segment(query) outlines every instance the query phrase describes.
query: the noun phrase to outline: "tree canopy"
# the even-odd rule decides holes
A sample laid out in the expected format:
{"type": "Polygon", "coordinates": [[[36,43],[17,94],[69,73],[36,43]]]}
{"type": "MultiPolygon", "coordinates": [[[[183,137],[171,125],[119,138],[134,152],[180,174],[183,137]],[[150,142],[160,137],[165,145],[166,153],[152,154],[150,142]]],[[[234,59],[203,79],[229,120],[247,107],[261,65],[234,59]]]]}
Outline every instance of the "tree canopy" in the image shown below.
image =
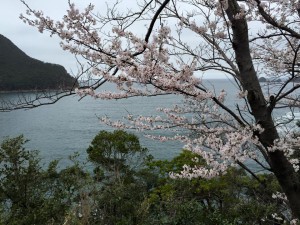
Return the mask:
{"type": "Polygon", "coordinates": [[[112,121],[104,116],[101,121],[117,128],[133,128],[142,130],[165,129],[175,128],[192,131],[193,136],[180,134],[171,138],[157,137],[162,140],[171,139],[180,140],[186,144],[186,148],[200,155],[207,162],[207,166],[185,166],[182,172],[172,174],[173,178],[184,177],[193,178],[198,177],[209,178],[224,174],[230,166],[240,166],[259,180],[258,176],[245,163],[250,160],[265,170],[274,173],[286,196],[294,218],[300,218],[300,191],[299,158],[295,157],[294,151],[299,143],[299,138],[291,133],[279,135],[277,123],[274,118],[275,111],[285,108],[293,113],[299,106],[299,84],[292,82],[299,77],[299,62],[300,36],[299,21],[300,3],[295,0],[284,1],[272,0],[267,1],[253,0],[240,1],[236,0],[143,0],[128,4],[123,8],[127,1],[122,2],[116,1],[109,4],[105,13],[97,13],[91,3],[83,10],[77,9],[75,4],[69,1],[69,8],[61,21],[55,21],[27,5],[27,14],[21,16],[22,20],[29,25],[37,27],[40,32],[49,31],[51,35],[56,35],[62,39],[61,45],[63,49],[77,55],[81,55],[88,63],[81,72],[89,72],[92,79],[88,87],[76,89],[76,93],[82,97],[88,95],[102,99],[111,99],[168,94],[183,95],[189,107],[175,107],[171,109],[160,109],[166,114],[166,118],[128,115],[128,122],[112,121]],[[233,79],[239,89],[237,95],[240,100],[235,107],[226,106],[226,90],[216,93],[205,86],[200,75],[220,72],[233,79]],[[257,79],[261,76],[280,78],[282,82],[267,82],[268,88],[265,92],[257,79]],[[101,85],[106,82],[115,83],[119,91],[115,93],[101,91],[101,85]],[[144,25],[142,29],[136,29],[144,25]]]}
{"type": "Polygon", "coordinates": [[[205,165],[204,160],[197,154],[184,150],[175,158],[167,160],[154,160],[148,153],[146,149],[132,145],[132,143],[139,145],[135,135],[121,131],[109,132],[101,131],[94,139],[87,151],[89,157],[88,162],[92,162],[95,166],[96,171],[92,172],[85,162],[79,162],[78,153],[70,157],[72,164],[64,168],[58,169],[58,161],[51,161],[47,167],[40,161],[38,152],[29,150],[24,147],[25,141],[23,136],[6,139],[0,144],[0,223],[10,225],[20,224],[29,225],[33,224],[100,225],[104,224],[109,225],[142,225],[171,224],[175,225],[256,224],[269,225],[278,224],[287,225],[291,219],[287,211],[287,206],[282,195],[278,192],[280,188],[273,174],[260,174],[260,178],[268,182],[268,187],[262,188],[259,182],[240,169],[230,168],[227,174],[207,180],[199,178],[190,180],[186,179],[173,180],[167,175],[171,171],[180,171],[185,164],[193,161],[193,165],[205,165]],[[106,152],[116,153],[125,165],[130,167],[115,165],[121,160],[106,160],[113,157],[93,157],[106,152]],[[124,143],[129,145],[119,145],[119,140],[113,137],[121,133],[124,143]],[[99,167],[105,169],[105,175],[99,179],[99,167]],[[102,139],[100,133],[112,137],[109,139],[102,139]],[[113,170],[119,172],[117,177],[110,173],[113,170]],[[133,157],[140,154],[148,157],[133,157]],[[111,149],[110,146],[119,146],[111,149]],[[103,142],[103,147],[99,147],[103,142]]]}

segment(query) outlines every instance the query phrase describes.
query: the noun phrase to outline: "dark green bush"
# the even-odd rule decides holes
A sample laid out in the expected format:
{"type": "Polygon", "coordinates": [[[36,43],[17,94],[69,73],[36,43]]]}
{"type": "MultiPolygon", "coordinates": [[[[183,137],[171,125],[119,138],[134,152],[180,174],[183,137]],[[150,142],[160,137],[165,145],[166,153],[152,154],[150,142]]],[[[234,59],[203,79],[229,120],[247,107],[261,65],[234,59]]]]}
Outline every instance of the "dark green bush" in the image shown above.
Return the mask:
{"type": "Polygon", "coordinates": [[[1,145],[0,152],[0,180],[1,224],[58,224],[62,224],[66,216],[70,211],[73,205],[78,202],[78,194],[80,190],[78,179],[78,174],[84,173],[79,166],[75,165],[66,168],[58,172],[57,169],[57,161],[52,161],[46,169],[42,168],[37,151],[31,151],[25,150],[23,146],[26,142],[22,135],[18,137],[4,140],[1,145]]]}
{"type": "Polygon", "coordinates": [[[122,131],[107,132],[102,130],[94,139],[87,150],[89,159],[94,165],[94,172],[86,172],[75,156],[71,158],[73,164],[61,170],[57,169],[58,161],[50,162],[47,168],[42,167],[37,151],[27,151],[23,146],[26,142],[23,136],[4,140],[0,149],[0,224],[27,224],[102,225],[152,225],[157,224],[176,225],[255,224],[282,224],[272,218],[273,212],[283,217],[288,215],[287,207],[283,202],[272,198],[272,194],[281,190],[272,174],[262,174],[258,175],[264,182],[263,185],[240,169],[232,167],[225,175],[208,180],[199,178],[195,179],[171,179],[168,174],[172,172],[179,172],[184,164],[191,164],[199,166],[205,166],[204,162],[199,156],[184,150],[180,155],[169,160],[154,160],[140,144],[136,136],[122,131]]]}

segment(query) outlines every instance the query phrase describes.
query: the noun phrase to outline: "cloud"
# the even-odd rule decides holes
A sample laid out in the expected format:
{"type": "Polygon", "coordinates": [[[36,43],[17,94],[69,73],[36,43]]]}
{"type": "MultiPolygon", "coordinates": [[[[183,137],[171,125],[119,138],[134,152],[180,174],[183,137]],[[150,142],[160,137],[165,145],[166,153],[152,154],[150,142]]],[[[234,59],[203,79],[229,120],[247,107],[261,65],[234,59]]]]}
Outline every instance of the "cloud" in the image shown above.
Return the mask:
{"type": "MultiPolygon", "coordinates": [[[[1,17],[0,22],[0,33],[8,38],[17,46],[28,55],[33,58],[46,62],[59,64],[64,66],[67,71],[76,70],[76,62],[74,56],[62,50],[59,45],[60,39],[53,37],[51,37],[47,34],[40,34],[36,29],[25,24],[19,18],[21,13],[25,14],[26,8],[20,1],[13,0],[9,1],[5,1],[1,2],[0,13],[1,17]]],[[[56,0],[46,1],[28,0],[27,3],[34,9],[40,9],[56,19],[61,18],[67,8],[67,1],[62,1],[56,0]]]]}
{"type": "MultiPolygon", "coordinates": [[[[77,68],[77,64],[74,56],[71,54],[62,50],[59,45],[60,39],[56,37],[50,37],[48,33],[40,34],[35,28],[23,23],[19,17],[21,13],[26,14],[26,8],[21,1],[15,0],[1,1],[0,14],[0,33],[9,39],[24,52],[31,57],[46,62],[59,64],[65,67],[68,72],[76,72],[77,68]]],[[[68,0],[25,0],[28,5],[33,9],[38,10],[42,10],[44,14],[56,20],[60,20],[63,16],[68,8],[68,0]]],[[[75,5],[81,9],[85,8],[90,2],[98,6],[96,8],[104,11],[99,13],[105,13],[106,5],[105,1],[93,0],[89,1],[81,0],[74,0],[75,5]]]]}
{"type": "MultiPolygon", "coordinates": [[[[31,57],[46,62],[59,64],[65,67],[68,72],[77,72],[77,64],[74,56],[71,54],[62,50],[59,45],[60,39],[56,37],[51,37],[47,32],[40,34],[35,28],[23,23],[23,22],[19,17],[21,13],[26,14],[26,7],[18,0],[1,1],[0,14],[0,33],[8,38],[24,52],[31,57]]],[[[68,0],[25,0],[28,5],[33,9],[38,10],[42,10],[44,14],[56,20],[60,20],[66,12],[68,8],[68,0]]],[[[81,9],[85,8],[90,2],[96,6],[95,11],[101,14],[106,14],[106,5],[105,1],[93,0],[88,1],[84,0],[74,0],[71,2],[75,2],[75,5],[81,9]]],[[[142,21],[134,26],[132,30],[142,35],[146,32],[148,25],[144,26],[146,22],[142,21]]],[[[128,2],[123,1],[123,5],[119,6],[118,10],[122,11],[122,8],[126,12],[128,8],[137,6],[134,4],[128,5],[128,2]]],[[[186,33],[185,37],[189,40],[195,36],[186,33]]],[[[108,1],[109,5],[113,4],[114,1],[108,1]]]]}

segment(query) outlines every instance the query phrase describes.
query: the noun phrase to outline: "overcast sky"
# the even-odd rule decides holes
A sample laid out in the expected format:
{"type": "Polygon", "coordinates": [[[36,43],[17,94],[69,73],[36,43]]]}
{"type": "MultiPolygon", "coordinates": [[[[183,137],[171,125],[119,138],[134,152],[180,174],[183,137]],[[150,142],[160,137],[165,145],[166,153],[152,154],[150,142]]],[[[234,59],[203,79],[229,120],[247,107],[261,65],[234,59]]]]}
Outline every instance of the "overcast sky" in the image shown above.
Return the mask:
{"type": "MultiPolygon", "coordinates": [[[[72,69],[76,74],[76,62],[73,56],[69,53],[62,50],[59,45],[59,38],[50,37],[48,33],[41,34],[35,28],[23,23],[19,17],[21,13],[26,14],[26,7],[18,0],[0,0],[0,33],[12,41],[17,46],[29,56],[45,62],[60,64],[65,67],[69,73],[72,69]]],[[[68,7],[67,0],[25,0],[31,8],[44,11],[45,15],[48,15],[54,19],[61,19],[68,7]]],[[[97,9],[105,7],[105,1],[101,0],[94,0],[90,1],[84,0],[74,0],[75,4],[79,6],[85,7],[91,2],[98,2],[97,9]],[[98,7],[100,2],[102,7],[98,7]]]]}
{"type": "MultiPolygon", "coordinates": [[[[26,14],[26,8],[20,0],[0,0],[1,3],[0,8],[0,34],[4,35],[29,56],[36,59],[46,62],[59,64],[65,67],[68,72],[76,75],[77,70],[76,61],[73,55],[62,50],[59,45],[60,39],[56,37],[50,37],[48,32],[42,34],[35,28],[24,23],[19,17],[21,13],[26,14]]],[[[63,16],[68,8],[68,0],[25,0],[32,9],[41,10],[48,16],[55,20],[60,20],[63,16]]],[[[95,11],[101,13],[106,13],[106,2],[111,3],[115,1],[97,0],[72,0],[76,5],[76,7],[85,8],[90,3],[95,4],[95,11]]],[[[208,74],[208,77],[213,78],[218,78],[225,77],[222,75],[216,75],[216,72],[211,71],[212,74],[208,74]]],[[[125,5],[126,8],[131,6],[125,5]]]]}

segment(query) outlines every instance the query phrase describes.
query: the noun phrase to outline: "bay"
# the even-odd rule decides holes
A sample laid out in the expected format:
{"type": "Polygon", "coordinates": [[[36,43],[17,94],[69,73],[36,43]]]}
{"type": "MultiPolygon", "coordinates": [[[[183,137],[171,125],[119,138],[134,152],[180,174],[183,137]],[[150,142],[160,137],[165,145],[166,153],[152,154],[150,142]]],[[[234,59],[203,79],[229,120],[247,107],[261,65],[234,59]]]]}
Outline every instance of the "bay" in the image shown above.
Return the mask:
{"type": "MultiPolygon", "coordinates": [[[[26,144],[26,148],[39,150],[41,158],[46,162],[56,159],[60,159],[63,164],[67,163],[67,158],[75,152],[79,152],[83,160],[86,156],[86,150],[94,137],[100,130],[113,130],[112,128],[100,123],[98,117],[107,116],[116,120],[121,119],[129,113],[136,115],[143,115],[148,116],[157,114],[156,109],[162,107],[170,107],[175,104],[181,104],[183,99],[181,96],[173,95],[164,95],[166,96],[146,97],[136,97],[127,99],[115,100],[96,100],[90,97],[83,98],[80,102],[77,96],[67,97],[52,105],[47,105],[28,110],[19,110],[0,113],[0,141],[7,137],[14,137],[22,134],[30,141],[26,144]]],[[[177,142],[161,142],[152,140],[144,137],[144,133],[131,131],[139,137],[142,145],[148,148],[150,153],[157,159],[168,159],[173,157],[180,152],[184,144],[177,142]]],[[[213,90],[218,93],[223,89],[227,91],[227,105],[234,108],[236,103],[237,87],[229,80],[207,80],[205,83],[206,87],[213,90]]],[[[1,95],[2,98],[13,99],[18,97],[17,93],[6,93],[1,95]]],[[[156,131],[155,135],[166,134],[166,131],[156,131]]],[[[105,89],[110,89],[110,87],[102,87],[105,89]]]]}

